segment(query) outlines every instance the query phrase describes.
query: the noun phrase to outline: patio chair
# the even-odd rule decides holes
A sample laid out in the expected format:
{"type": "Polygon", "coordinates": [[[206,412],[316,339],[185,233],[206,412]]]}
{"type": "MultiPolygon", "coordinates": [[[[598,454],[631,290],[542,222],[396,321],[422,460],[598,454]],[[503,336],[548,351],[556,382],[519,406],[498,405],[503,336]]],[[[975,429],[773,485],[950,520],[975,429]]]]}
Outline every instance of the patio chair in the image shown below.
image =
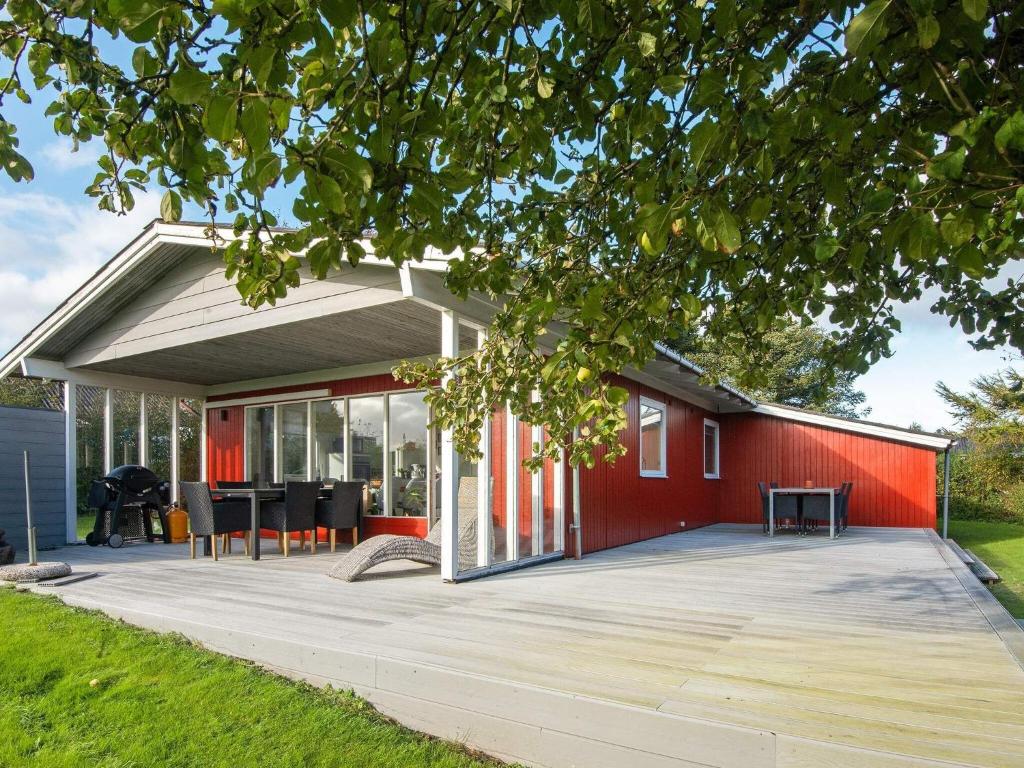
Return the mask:
{"type": "MultiPolygon", "coordinates": [[[[828,526],[830,519],[830,505],[828,495],[806,495],[803,500],[802,521],[802,533],[807,534],[810,528],[816,530],[820,523],[828,526]]],[[[836,494],[834,504],[834,517],[837,535],[841,528],[841,512],[842,498],[841,494],[836,494]]]]}
{"type": "MultiPolygon", "coordinates": [[[[251,544],[251,511],[250,502],[246,500],[214,500],[207,482],[187,482],[183,481],[179,483],[181,497],[185,503],[190,523],[190,558],[196,559],[196,537],[213,537],[224,536],[224,551],[230,551],[230,534],[242,531],[245,535],[244,553],[248,554],[251,544]]],[[[215,539],[211,544],[213,560],[217,560],[217,543],[215,539]]]]}
{"type": "Polygon", "coordinates": [[[290,533],[300,532],[300,549],[305,547],[305,533],[312,530],[311,553],[316,554],[317,541],[316,534],[316,506],[320,483],[316,481],[288,481],[285,486],[285,500],[267,500],[262,503],[260,514],[260,524],[262,528],[277,531],[279,535],[279,548],[286,558],[290,553],[290,533]]]}
{"type": "Polygon", "coordinates": [[[361,481],[334,482],[331,498],[318,498],[315,517],[316,526],[327,528],[329,532],[330,552],[336,552],[336,534],[338,529],[351,529],[353,547],[358,546],[359,528],[360,521],[363,511],[363,491],[365,483],[361,481]]]}
{"type": "MultiPolygon", "coordinates": [[[[780,494],[774,495],[774,522],[777,528],[784,521],[792,521],[799,531],[801,525],[800,504],[800,498],[794,495],[780,494]]],[[[766,504],[764,514],[765,524],[767,527],[768,521],[768,510],[766,504]]]]}
{"type": "MultiPolygon", "coordinates": [[[[439,565],[441,561],[441,523],[439,519],[431,528],[426,538],[385,534],[372,537],[359,544],[333,566],[328,575],[334,578],[350,582],[355,580],[368,569],[385,562],[407,560],[428,565],[439,565]]],[[[460,478],[458,505],[459,511],[459,555],[460,569],[475,567],[477,559],[477,479],[473,477],[460,478]]],[[[493,536],[489,530],[490,545],[493,552],[493,536]]]]}

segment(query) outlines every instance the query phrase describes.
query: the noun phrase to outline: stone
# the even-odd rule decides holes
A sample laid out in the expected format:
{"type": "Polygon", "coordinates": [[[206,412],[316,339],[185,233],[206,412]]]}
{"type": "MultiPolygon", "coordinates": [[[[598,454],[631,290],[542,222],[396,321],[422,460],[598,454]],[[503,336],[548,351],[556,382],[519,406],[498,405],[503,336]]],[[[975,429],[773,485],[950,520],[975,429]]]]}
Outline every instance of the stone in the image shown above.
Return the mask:
{"type": "Polygon", "coordinates": [[[58,578],[70,575],[72,571],[71,567],[66,563],[60,562],[40,562],[33,566],[26,564],[9,565],[4,567],[0,567],[0,581],[19,582],[27,582],[58,578]]]}

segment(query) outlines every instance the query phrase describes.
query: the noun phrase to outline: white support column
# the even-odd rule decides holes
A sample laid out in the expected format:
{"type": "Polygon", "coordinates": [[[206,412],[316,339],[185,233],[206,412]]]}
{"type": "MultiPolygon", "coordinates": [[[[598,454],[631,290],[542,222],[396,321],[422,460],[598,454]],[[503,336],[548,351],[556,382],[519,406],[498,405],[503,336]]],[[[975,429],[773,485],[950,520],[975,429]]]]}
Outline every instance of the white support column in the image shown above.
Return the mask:
{"type": "MultiPolygon", "coordinates": [[[[491,523],[491,484],[490,480],[491,458],[491,420],[490,413],[485,413],[481,427],[478,448],[481,456],[477,466],[477,491],[478,497],[477,514],[478,518],[477,523],[478,538],[477,547],[477,566],[484,567],[491,565],[493,557],[493,527],[491,523]]],[[[477,348],[482,350],[487,338],[487,330],[477,330],[477,348]]]]}
{"type": "Polygon", "coordinates": [[[205,400],[200,403],[199,416],[200,414],[200,479],[204,482],[208,482],[208,420],[212,412],[206,409],[206,403],[205,400]]]}
{"type": "MultiPolygon", "coordinates": [[[[536,556],[544,553],[543,547],[544,543],[544,475],[543,464],[541,467],[531,473],[532,535],[532,546],[531,555],[536,556]]],[[[538,445],[543,452],[544,442],[543,425],[531,425],[531,458],[538,445]]]]}
{"type": "MultiPolygon", "coordinates": [[[[572,527],[574,551],[574,557],[578,560],[582,558],[581,505],[580,478],[580,468],[578,463],[572,467],[572,508],[573,522],[572,527]]],[[[573,442],[579,439],[579,428],[573,430],[573,442]]]]}
{"type": "Polygon", "coordinates": [[[381,487],[382,493],[383,514],[391,517],[393,510],[392,465],[389,423],[389,396],[386,392],[383,396],[383,421],[382,430],[383,434],[382,457],[382,470],[383,474],[381,487]]]}
{"type": "MultiPolygon", "coordinates": [[[[442,429],[441,434],[441,538],[441,566],[442,578],[447,581],[454,580],[459,568],[458,480],[458,457],[453,440],[453,433],[451,429],[442,429]]],[[[441,356],[449,358],[458,357],[459,325],[457,313],[444,309],[441,313],[441,356]]],[[[449,370],[442,382],[442,387],[452,380],[454,374],[449,370]]]]}
{"type": "Polygon", "coordinates": [[[283,463],[282,458],[282,444],[283,438],[281,409],[279,405],[275,404],[273,408],[274,442],[273,459],[273,477],[269,478],[261,478],[261,482],[266,486],[270,482],[281,482],[283,478],[282,473],[282,467],[283,463]]]}
{"type": "Polygon", "coordinates": [[[347,396],[343,402],[343,445],[345,453],[343,460],[343,473],[342,480],[347,481],[352,481],[352,446],[350,430],[349,405],[349,399],[347,396]]]}
{"type": "Polygon", "coordinates": [[[113,390],[107,387],[104,391],[104,474],[109,474],[113,466],[113,452],[114,448],[113,443],[113,390]]]}
{"type": "Polygon", "coordinates": [[[511,562],[519,560],[518,541],[519,501],[519,471],[520,467],[519,448],[519,420],[512,412],[511,407],[506,407],[506,536],[507,560],[511,562]]]}
{"type": "Polygon", "coordinates": [[[147,397],[145,392],[141,392],[139,398],[139,423],[138,438],[139,442],[137,454],[139,465],[148,466],[148,452],[147,417],[147,397]]]}
{"type": "Polygon", "coordinates": [[[306,445],[307,481],[313,481],[317,479],[314,467],[315,454],[314,451],[314,426],[313,419],[314,415],[313,402],[307,400],[307,416],[306,445]]]}
{"type": "Polygon", "coordinates": [[[565,501],[564,465],[565,453],[564,449],[560,448],[558,458],[553,464],[553,496],[554,530],[554,552],[564,551],[565,501]]]}
{"type": "Polygon", "coordinates": [[[180,398],[174,395],[171,399],[170,426],[170,463],[171,501],[177,501],[179,493],[180,469],[179,418],[180,398]]]}
{"type": "Polygon", "coordinates": [[[66,519],[66,538],[69,544],[78,541],[77,534],[77,389],[74,381],[64,381],[65,421],[65,497],[66,519]]]}

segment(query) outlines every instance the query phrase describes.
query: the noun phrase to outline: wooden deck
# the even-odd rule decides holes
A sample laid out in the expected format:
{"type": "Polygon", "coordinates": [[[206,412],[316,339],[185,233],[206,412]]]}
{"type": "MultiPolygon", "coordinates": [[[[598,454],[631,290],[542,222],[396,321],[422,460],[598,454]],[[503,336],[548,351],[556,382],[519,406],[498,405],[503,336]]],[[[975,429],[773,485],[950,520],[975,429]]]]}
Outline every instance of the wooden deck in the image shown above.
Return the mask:
{"type": "Polygon", "coordinates": [[[294,554],[286,561],[272,554],[257,564],[237,554],[219,562],[189,561],[182,547],[143,545],[120,550],[68,548],[59,553],[79,571],[97,570],[101,576],[64,587],[35,587],[144,626],[179,632],[208,646],[319,683],[353,688],[383,711],[414,727],[509,759],[549,767],[758,766],[1024,766],[1024,633],[931,531],[855,528],[837,541],[781,535],[770,541],[749,528],[716,526],[460,585],[443,584],[436,569],[414,566],[391,568],[372,580],[347,585],[325,577],[333,555],[294,554]]]}

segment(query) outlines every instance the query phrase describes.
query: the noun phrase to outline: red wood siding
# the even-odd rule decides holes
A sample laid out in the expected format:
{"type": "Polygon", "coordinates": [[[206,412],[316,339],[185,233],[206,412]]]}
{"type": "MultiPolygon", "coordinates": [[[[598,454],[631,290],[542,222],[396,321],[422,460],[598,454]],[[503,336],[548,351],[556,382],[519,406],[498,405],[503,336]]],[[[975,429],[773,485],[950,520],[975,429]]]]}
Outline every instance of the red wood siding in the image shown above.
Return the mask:
{"type": "Polygon", "coordinates": [[[244,481],[244,406],[231,406],[223,408],[214,408],[207,410],[207,475],[212,487],[218,480],[231,481],[244,481]]]}
{"type": "Polygon", "coordinates": [[[837,486],[846,481],[854,482],[848,519],[851,525],[909,527],[934,527],[936,512],[935,482],[937,469],[933,450],[868,436],[756,414],[733,414],[720,416],[721,522],[761,523],[761,507],[756,485],[758,481],[776,481],[785,486],[798,486],[809,480],[817,486],[837,486]]]}
{"type": "MultiPolygon", "coordinates": [[[[628,425],[621,437],[628,453],[613,464],[606,463],[599,455],[593,469],[580,468],[581,519],[583,552],[587,553],[714,523],[718,517],[719,481],[703,479],[703,419],[710,414],[697,407],[625,378],[615,376],[614,383],[629,390],[628,425]],[[641,395],[667,404],[667,478],[641,477],[639,473],[639,399],[641,395]]],[[[567,476],[567,494],[571,499],[571,478],[567,476]]],[[[571,504],[567,504],[567,517],[571,517],[571,504]]]]}

